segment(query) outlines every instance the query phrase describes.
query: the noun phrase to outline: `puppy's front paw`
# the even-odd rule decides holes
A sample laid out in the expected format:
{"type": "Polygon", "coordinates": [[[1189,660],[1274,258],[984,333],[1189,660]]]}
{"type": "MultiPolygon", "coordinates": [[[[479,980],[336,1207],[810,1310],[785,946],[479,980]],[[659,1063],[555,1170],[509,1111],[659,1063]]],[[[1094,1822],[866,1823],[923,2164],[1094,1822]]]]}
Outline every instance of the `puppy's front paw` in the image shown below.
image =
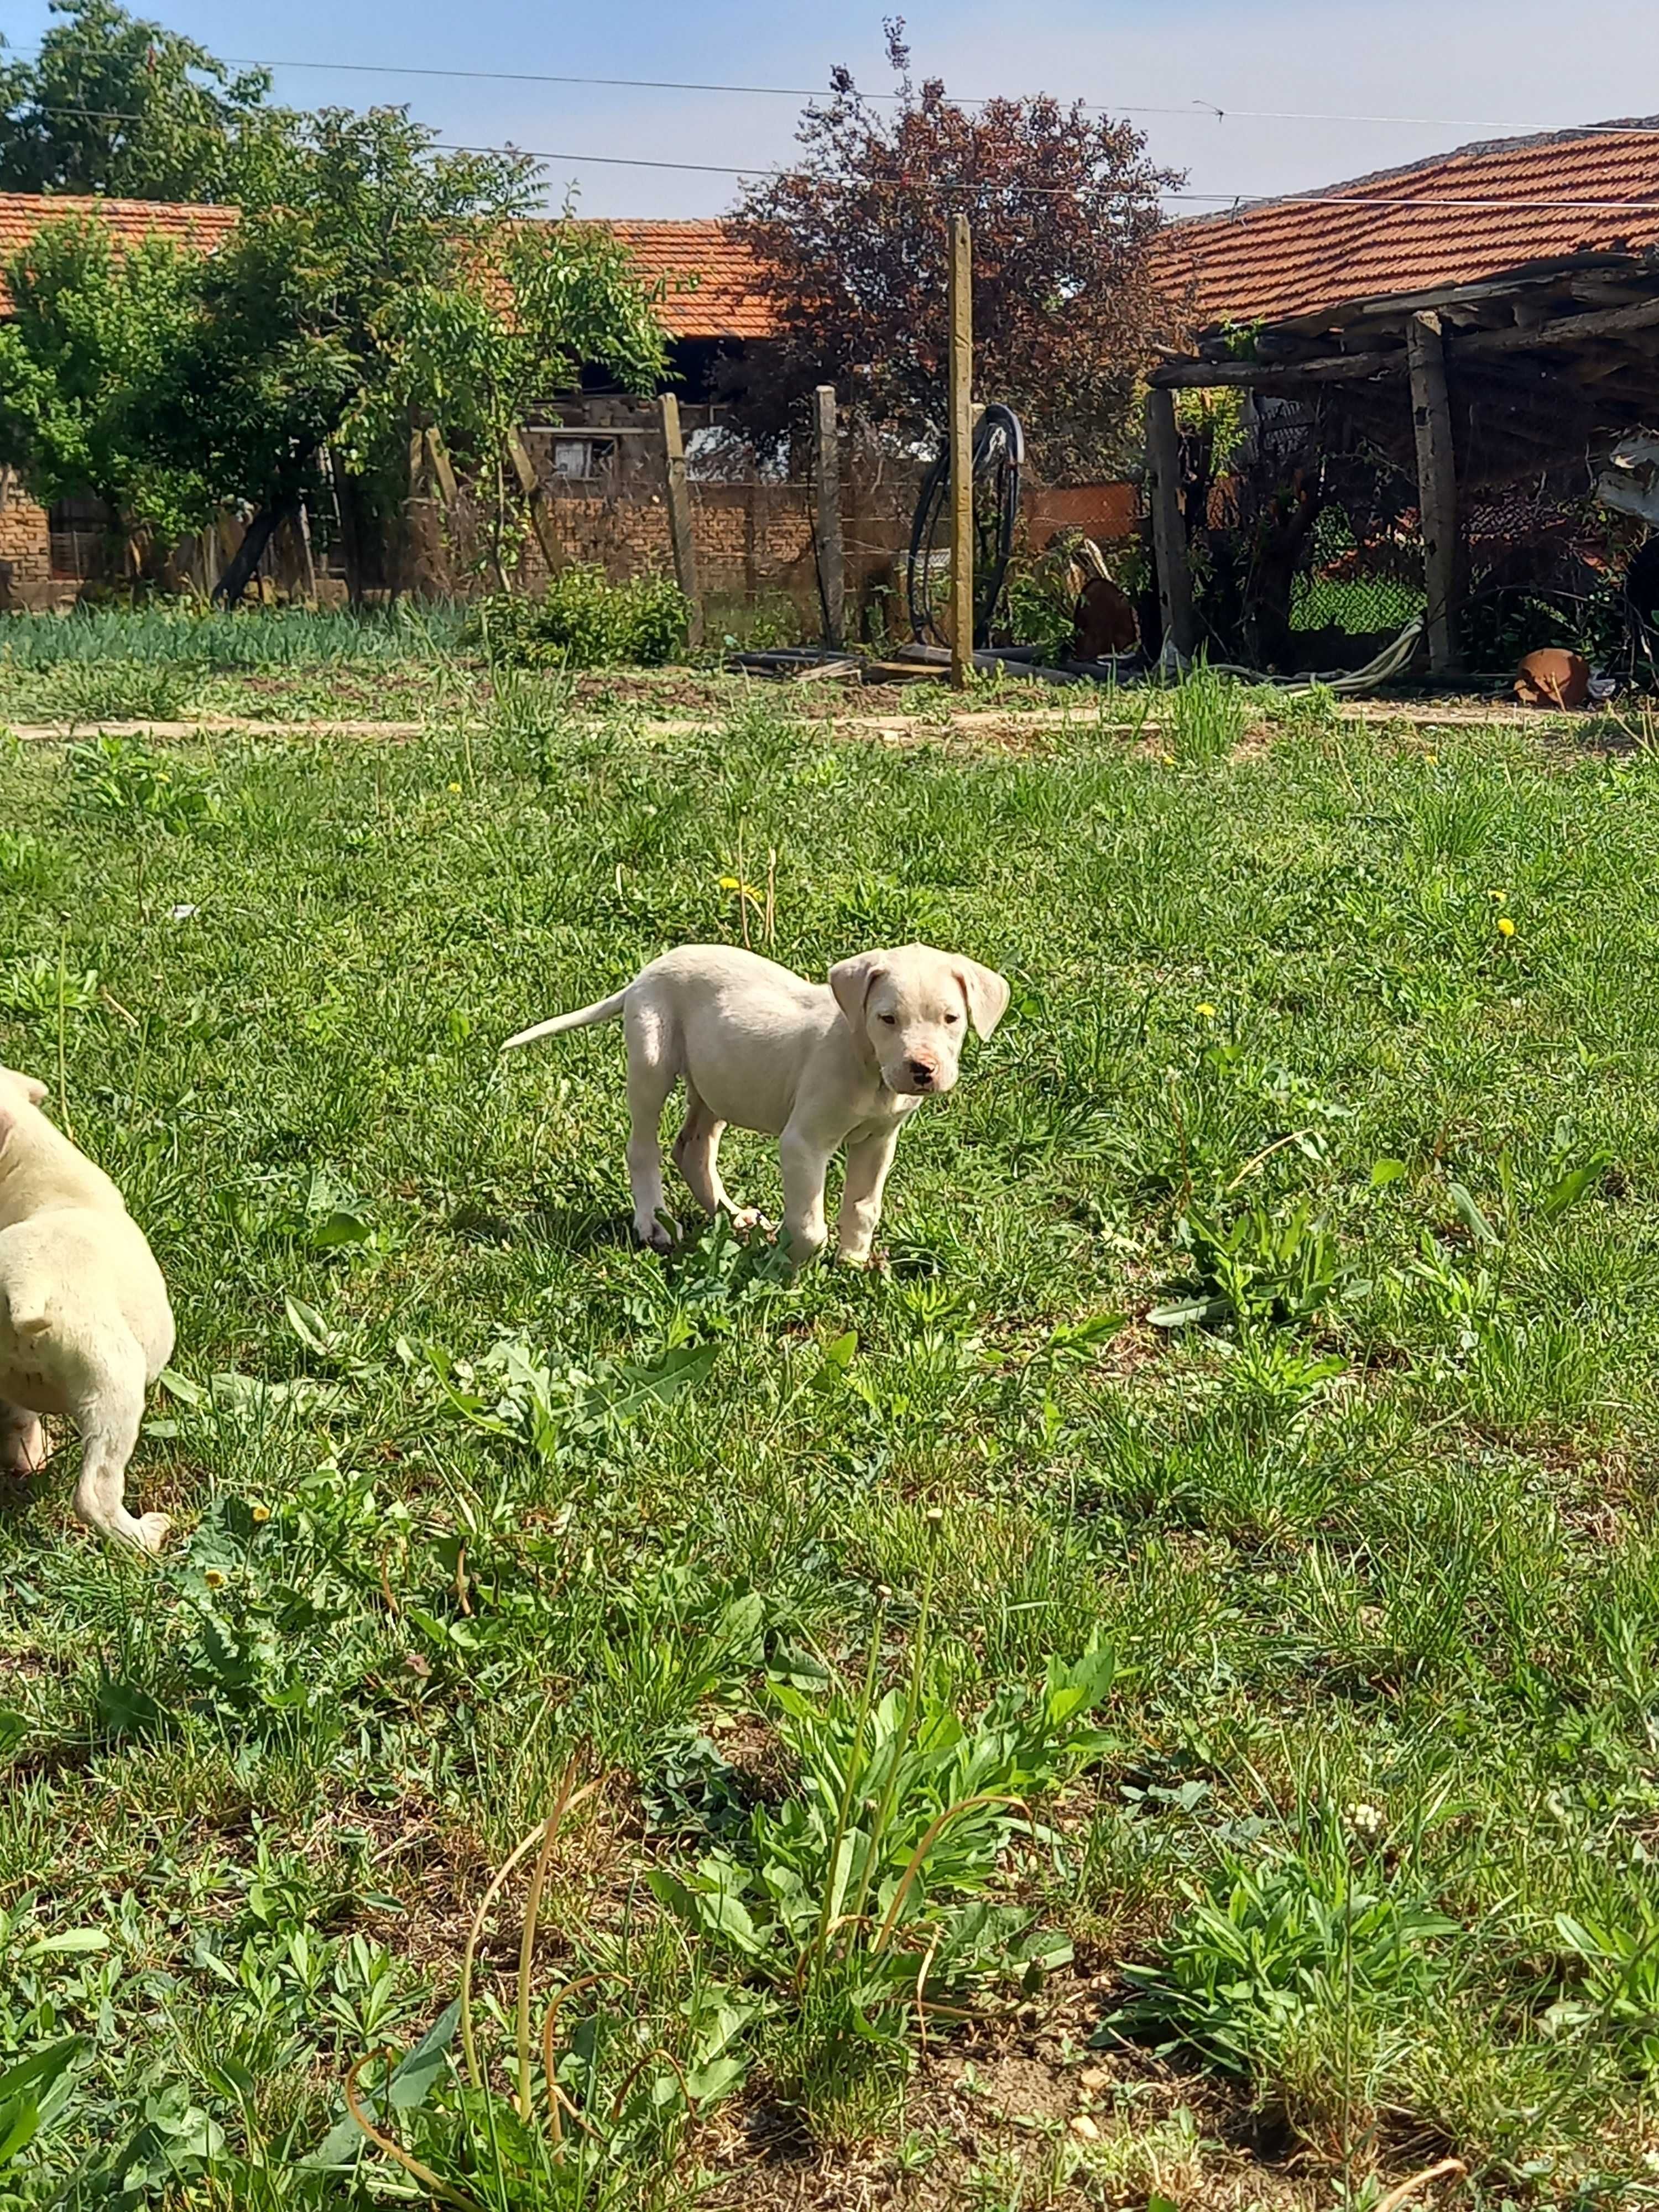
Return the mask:
{"type": "Polygon", "coordinates": [[[848,1246],[839,1249],[836,1257],[839,1264],[863,1269],[879,1271],[885,1263],[875,1254],[872,1245],[866,1245],[860,1247],[848,1246]]]}
{"type": "Polygon", "coordinates": [[[729,1217],[732,1229],[741,1236],[757,1230],[765,1234],[771,1233],[775,1225],[755,1206],[730,1209],[729,1217]]]}
{"type": "Polygon", "coordinates": [[[0,1475],[25,1479],[39,1472],[45,1466],[48,1456],[43,1428],[38,1418],[17,1416],[0,1428],[0,1475]]]}
{"type": "Polygon", "coordinates": [[[635,1234],[643,1245],[660,1255],[666,1255],[674,1250],[677,1241],[676,1225],[665,1216],[658,1216],[648,1224],[635,1223],[635,1234]]]}

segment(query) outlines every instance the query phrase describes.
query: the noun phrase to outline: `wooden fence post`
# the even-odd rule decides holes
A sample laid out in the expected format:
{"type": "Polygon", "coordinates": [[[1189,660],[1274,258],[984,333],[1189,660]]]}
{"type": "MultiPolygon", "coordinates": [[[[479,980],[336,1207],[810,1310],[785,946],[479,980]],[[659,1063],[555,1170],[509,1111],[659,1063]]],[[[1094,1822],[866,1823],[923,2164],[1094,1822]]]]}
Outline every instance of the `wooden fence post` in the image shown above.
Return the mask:
{"type": "Polygon", "coordinates": [[[1153,532],[1154,551],[1164,644],[1185,658],[1195,651],[1198,641],[1185,527],[1180,503],[1180,444],[1172,392],[1155,386],[1148,392],[1146,404],[1146,489],[1153,532]]]}
{"type": "Polygon", "coordinates": [[[1457,659],[1457,602],[1460,564],[1455,457],[1443,342],[1438,318],[1431,313],[1412,314],[1407,324],[1407,362],[1413,421],[1426,592],[1426,625],[1431,674],[1443,677],[1454,668],[1457,659]]]}
{"type": "Polygon", "coordinates": [[[694,648],[702,644],[702,614],[697,588],[696,552],[690,496],[678,398],[672,392],[663,393],[659,404],[665,457],[665,474],[672,545],[677,582],[690,605],[687,642],[694,648]]]}
{"type": "Polygon", "coordinates": [[[845,554],[842,512],[836,398],[833,384],[816,386],[814,399],[815,449],[815,499],[814,517],[817,562],[823,609],[823,643],[831,649],[839,649],[845,641],[845,554]]]}
{"type": "Polygon", "coordinates": [[[349,604],[355,608],[362,606],[363,597],[363,570],[352,482],[339,451],[331,450],[330,464],[337,504],[341,561],[344,568],[349,604]]]}
{"type": "Polygon", "coordinates": [[[556,526],[550,495],[538,477],[519,431],[510,431],[507,442],[508,456],[521,492],[528,504],[532,526],[550,579],[566,565],[565,553],[556,526]]]}
{"type": "Polygon", "coordinates": [[[965,216],[951,215],[948,226],[949,413],[951,529],[951,685],[959,690],[967,688],[974,665],[974,554],[971,252],[971,232],[965,216]]]}

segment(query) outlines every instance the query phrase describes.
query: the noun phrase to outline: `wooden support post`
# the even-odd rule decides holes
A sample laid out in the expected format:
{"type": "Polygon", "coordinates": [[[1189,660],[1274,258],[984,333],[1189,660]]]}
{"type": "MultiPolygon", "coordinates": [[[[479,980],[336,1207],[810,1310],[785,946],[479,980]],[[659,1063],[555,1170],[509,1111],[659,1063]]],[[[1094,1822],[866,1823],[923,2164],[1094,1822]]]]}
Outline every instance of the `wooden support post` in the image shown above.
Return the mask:
{"type": "Polygon", "coordinates": [[[315,606],[317,600],[317,579],[314,555],[307,504],[302,500],[295,514],[293,526],[298,546],[301,584],[307,605],[315,606]]]}
{"type": "Polygon", "coordinates": [[[1407,361],[1414,431],[1427,602],[1426,622],[1431,674],[1443,677],[1457,662],[1457,601],[1460,564],[1455,457],[1443,343],[1438,317],[1431,313],[1413,313],[1407,325],[1407,361]]]}
{"type": "MultiPolygon", "coordinates": [[[[507,451],[517,482],[529,507],[532,525],[550,577],[558,573],[566,564],[565,553],[556,527],[550,500],[517,429],[509,434],[507,451]]],[[[451,471],[446,501],[453,497],[453,478],[451,471]]]]}
{"type": "Polygon", "coordinates": [[[953,215],[948,218],[949,421],[951,505],[951,685],[958,690],[968,688],[974,665],[974,556],[971,250],[971,229],[965,216],[953,215]]]}
{"type": "Polygon", "coordinates": [[[845,639],[845,558],[842,514],[836,396],[833,384],[816,386],[814,397],[815,455],[815,546],[822,603],[824,645],[830,649],[840,649],[845,639]]]}
{"type": "Polygon", "coordinates": [[[678,398],[672,392],[664,392],[659,401],[665,459],[665,476],[673,560],[677,582],[691,606],[687,643],[695,649],[702,642],[702,615],[697,588],[696,553],[691,503],[678,398]]]}
{"type": "Polygon", "coordinates": [[[363,597],[363,571],[353,483],[340,453],[333,449],[329,455],[337,505],[342,563],[345,570],[349,600],[353,608],[362,606],[363,597]]]}
{"type": "Polygon", "coordinates": [[[1186,658],[1196,651],[1198,640],[1186,534],[1180,499],[1180,442],[1172,392],[1155,387],[1148,392],[1146,405],[1146,491],[1152,527],[1154,552],[1164,645],[1186,658]]]}
{"type": "Polygon", "coordinates": [[[433,477],[446,510],[453,510],[459,497],[458,484],[441,433],[434,425],[425,431],[425,445],[433,477]]]}

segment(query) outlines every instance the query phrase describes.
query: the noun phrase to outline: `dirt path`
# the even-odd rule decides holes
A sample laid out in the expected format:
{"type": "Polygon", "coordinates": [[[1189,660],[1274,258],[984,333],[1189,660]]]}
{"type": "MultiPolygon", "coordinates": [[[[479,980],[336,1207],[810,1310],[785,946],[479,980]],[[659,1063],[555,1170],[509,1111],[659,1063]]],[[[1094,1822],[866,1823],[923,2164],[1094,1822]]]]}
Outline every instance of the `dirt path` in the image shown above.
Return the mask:
{"type": "MultiPolygon", "coordinates": [[[[215,714],[190,720],[103,720],[88,723],[13,723],[8,733],[23,743],[61,743],[99,734],[185,743],[226,734],[263,736],[283,740],[334,738],[407,743],[443,726],[428,721],[306,718],[282,720],[215,714]]],[[[1103,732],[1149,738],[1166,732],[1168,722],[1155,714],[1142,720],[1104,719],[1080,704],[1062,707],[975,708],[954,713],[945,719],[901,714],[851,714],[813,718],[816,725],[876,736],[890,742],[920,742],[949,733],[1060,732],[1081,726],[1103,732]]],[[[1362,725],[1428,730],[1466,726],[1525,727],[1540,730],[1605,730],[1606,717],[1526,709],[1505,703],[1450,702],[1442,705],[1363,700],[1340,702],[1337,719],[1362,725]]],[[[646,716],[635,726],[647,736],[675,737],[718,734],[726,725],[723,717],[646,716]]],[[[605,726],[601,718],[583,717],[583,726],[594,732],[605,726]]],[[[1257,728],[1267,732],[1276,726],[1265,716],[1257,728]]],[[[466,726],[483,726],[475,717],[466,726]]]]}

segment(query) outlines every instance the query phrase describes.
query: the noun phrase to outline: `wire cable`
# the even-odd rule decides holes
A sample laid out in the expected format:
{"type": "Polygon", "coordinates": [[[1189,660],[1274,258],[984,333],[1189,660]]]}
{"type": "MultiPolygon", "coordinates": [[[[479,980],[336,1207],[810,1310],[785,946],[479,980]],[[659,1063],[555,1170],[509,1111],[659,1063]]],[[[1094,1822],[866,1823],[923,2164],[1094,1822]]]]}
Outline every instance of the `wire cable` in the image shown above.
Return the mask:
{"type": "MultiPolygon", "coordinates": [[[[380,63],[256,58],[222,57],[228,67],[313,73],[407,76],[424,79],[625,89],[817,100],[828,97],[825,88],[692,80],[649,80],[606,76],[380,63]]],[[[1172,118],[1207,116],[1215,121],[1262,120],[1480,131],[1521,136],[1633,136],[1650,134],[1659,122],[1640,120],[1575,125],[1494,121],[1484,118],[1315,111],[1267,111],[1227,106],[1200,96],[1182,105],[1082,101],[1076,104],[1089,112],[1172,118]]],[[[951,104],[966,107],[984,106],[1012,95],[951,95],[951,104]]],[[[902,104],[904,94],[861,91],[855,97],[867,103],[902,104]]]]}
{"type": "MultiPolygon", "coordinates": [[[[1496,195],[1395,195],[1334,189],[1302,193],[1171,191],[1159,195],[1165,202],[1200,204],[1248,212],[1255,208],[1352,206],[1378,209],[1465,210],[1626,213],[1659,212],[1659,198],[1606,198],[1579,196],[1516,197],[1496,195]]],[[[513,155],[541,163],[632,167],[720,176],[743,180],[787,176],[793,172],[775,166],[758,168],[646,157],[535,149],[514,145],[433,140],[429,150],[479,155],[513,155]]],[[[149,119],[143,114],[51,104],[41,111],[110,122],[141,122],[149,119]]],[[[1022,198],[1038,193],[1063,198],[1075,197],[1077,187],[1034,185],[1022,182],[1016,188],[1022,198]]],[[[986,188],[975,184],[934,180],[927,187],[936,194],[976,193],[986,188]]],[[[1659,124],[1642,134],[1659,137],[1659,124]]],[[[861,179],[828,179],[857,185],[861,179]]]]}

